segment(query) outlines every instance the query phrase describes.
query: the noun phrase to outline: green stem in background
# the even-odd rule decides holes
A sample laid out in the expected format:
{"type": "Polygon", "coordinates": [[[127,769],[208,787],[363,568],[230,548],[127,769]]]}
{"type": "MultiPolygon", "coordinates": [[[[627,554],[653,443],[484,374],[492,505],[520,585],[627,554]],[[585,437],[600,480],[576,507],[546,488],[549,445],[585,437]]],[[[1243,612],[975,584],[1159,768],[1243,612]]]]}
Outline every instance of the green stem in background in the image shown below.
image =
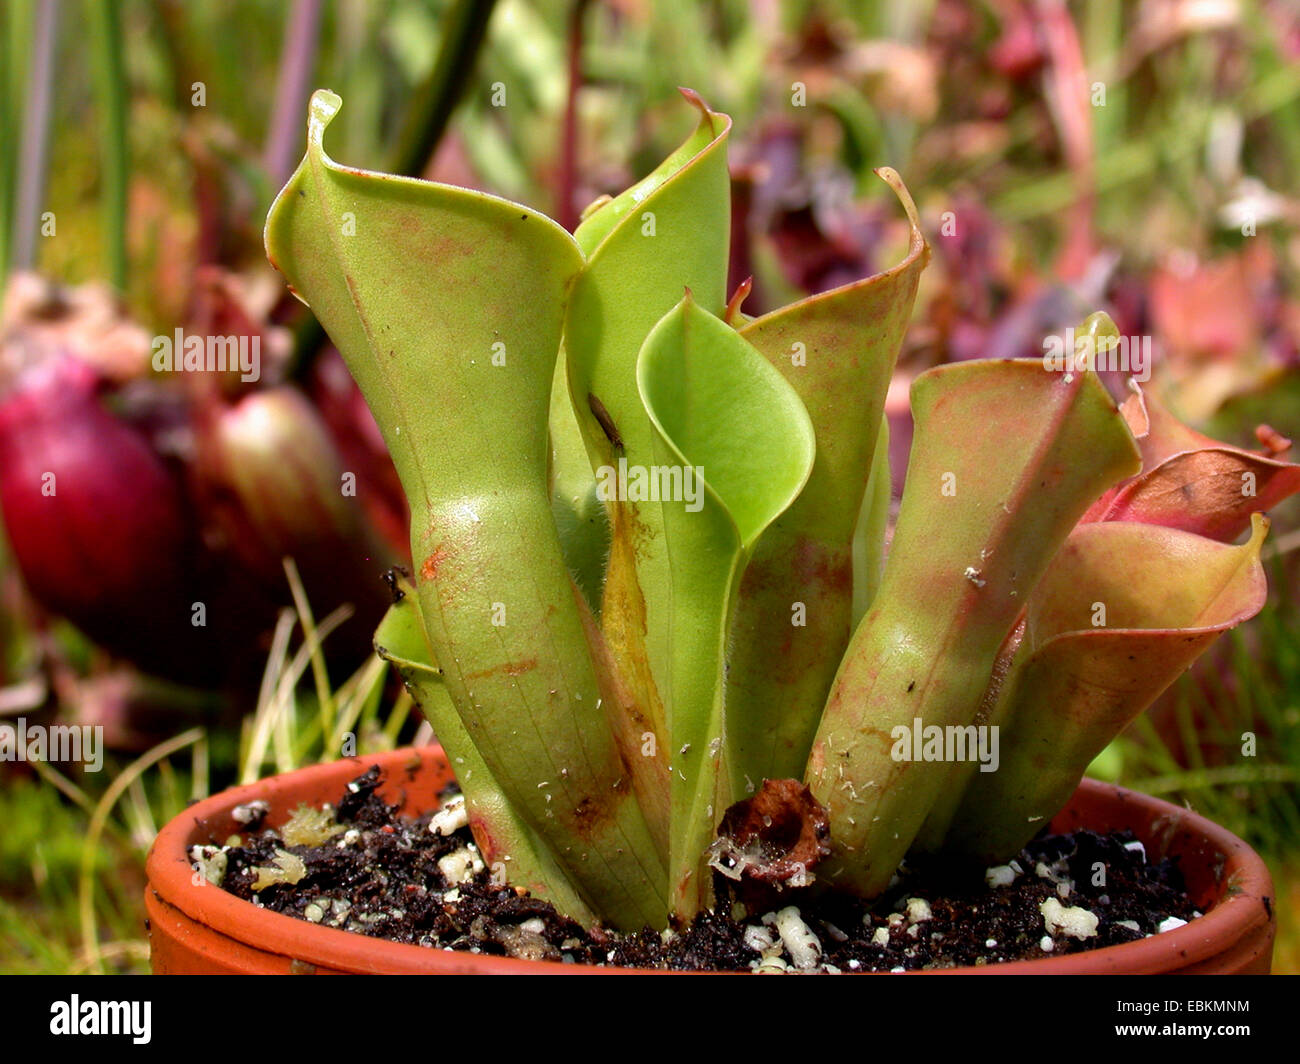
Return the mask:
{"type": "MultiPolygon", "coordinates": [[[[406,111],[406,116],[389,160],[388,173],[415,177],[423,173],[447,128],[451,117],[474,71],[496,0],[454,0],[446,16],[439,52],[430,73],[415,92],[406,111]]],[[[306,315],[295,330],[293,364],[295,377],[305,373],[325,337],[325,332],[313,315],[306,315]]]]}
{"type": "Polygon", "coordinates": [[[814,465],[814,427],[796,392],[758,352],[726,323],[696,305],[689,294],[657,324],[646,339],[637,364],[637,387],[654,432],[654,467],[672,566],[670,644],[672,667],[662,687],[667,717],[671,803],[670,842],[670,890],[673,913],[687,921],[712,902],[706,853],[718,820],[733,798],[724,757],[725,653],[740,576],[764,530],[800,495],[814,465]]]}
{"type": "MultiPolygon", "coordinates": [[[[0,15],[4,28],[4,69],[0,70],[0,144],[18,144],[21,125],[21,113],[24,97],[27,51],[30,34],[31,5],[11,3],[0,8],[0,15]]],[[[15,190],[18,170],[14,151],[0,152],[0,301],[2,301],[10,262],[10,245],[15,206],[15,190]]]]}
{"type": "Polygon", "coordinates": [[[47,178],[52,85],[59,5],[58,0],[49,0],[38,5],[31,26],[30,45],[31,49],[16,179],[16,201],[10,263],[11,269],[24,270],[32,268],[35,263],[35,247],[47,178]]]}
{"type": "Polygon", "coordinates": [[[390,160],[389,172],[417,177],[428,164],[472,75],[497,0],[455,0],[445,17],[441,44],[433,68],[417,90],[406,112],[406,117],[390,160]]]}
{"type": "Polygon", "coordinates": [[[184,30],[184,12],[177,0],[158,0],[144,9],[151,19],[161,45],[161,60],[165,63],[169,98],[167,102],[173,109],[189,104],[192,81],[185,78],[185,71],[193,69],[194,64],[187,62],[187,53],[184,30]]]}
{"type": "Polygon", "coordinates": [[[342,102],[328,91],[312,96],[307,156],[270,210],[266,238],[268,255],[329,330],[381,428],[412,510],[411,541],[418,593],[430,644],[466,730],[512,804],[604,917],[619,928],[661,923],[666,914],[663,865],[632,790],[624,757],[612,738],[606,700],[589,648],[581,597],[569,576],[557,535],[548,482],[548,411],[567,293],[583,262],[573,238],[548,218],[509,201],[459,188],[339,166],[324,152],[323,134],[342,102]]]}
{"type": "Polygon", "coordinates": [[[808,764],[810,786],[831,817],[833,853],[824,878],[869,898],[884,889],[949,780],[952,766],[900,755],[898,728],[912,734],[914,722],[941,727],[974,725],[998,653],[1045,568],[1089,504],[1120,477],[1136,473],[1140,458],[1127,426],[1094,372],[1051,373],[1040,359],[957,363],[923,373],[911,389],[916,434],[897,526],[879,592],[853,638],[832,689],[808,764]]]}
{"type": "Polygon", "coordinates": [[[122,31],[120,5],[114,0],[85,0],[92,45],[92,66],[96,90],[98,127],[101,149],[101,195],[108,278],[118,292],[123,294],[128,282],[127,229],[127,203],[130,147],[129,143],[127,87],[123,59],[125,48],[122,31]]]}
{"type": "Polygon", "coordinates": [[[1126,41],[1123,0],[1094,0],[1081,11],[1083,46],[1090,81],[1100,80],[1106,84],[1106,105],[1093,110],[1094,146],[1099,158],[1105,159],[1120,142],[1126,128],[1128,94],[1127,81],[1119,69],[1119,62],[1126,41]]]}

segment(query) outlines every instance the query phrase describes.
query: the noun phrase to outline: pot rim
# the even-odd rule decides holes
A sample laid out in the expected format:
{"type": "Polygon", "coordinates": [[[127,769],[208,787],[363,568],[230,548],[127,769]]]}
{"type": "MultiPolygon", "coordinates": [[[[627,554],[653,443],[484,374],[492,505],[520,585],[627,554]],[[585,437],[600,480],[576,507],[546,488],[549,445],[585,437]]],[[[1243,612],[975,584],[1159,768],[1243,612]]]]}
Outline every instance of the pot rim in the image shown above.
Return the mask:
{"type": "MultiPolygon", "coordinates": [[[[207,840],[205,823],[230,824],[230,812],[238,805],[269,797],[274,809],[307,787],[339,786],[377,763],[386,777],[385,791],[403,795],[401,783],[419,771],[452,771],[441,746],[397,750],[316,765],[235,787],[195,803],[165,825],[156,838],[145,862],[150,891],[160,900],[206,928],[249,947],[324,968],[357,972],[428,973],[442,969],[464,971],[467,964],[483,963],[494,972],[522,974],[682,974],[654,970],[530,961],[398,943],[336,928],[324,927],[262,908],[207,883],[195,885],[189,847],[207,840]]],[[[1110,802],[1125,806],[1139,819],[1160,824],[1165,846],[1176,836],[1196,838],[1208,855],[1223,855],[1216,877],[1220,899],[1198,918],[1181,927],[1129,943],[1079,953],[907,974],[1048,974],[1070,972],[1154,972],[1193,965],[1212,958],[1272,922],[1273,884],[1263,860],[1242,839],[1193,811],[1120,786],[1084,778],[1067,811],[1081,798],[1089,807],[1110,802]],[[1133,964],[1138,954],[1146,954],[1146,963],[1133,964]]],[[[1087,823],[1062,823],[1058,813],[1053,830],[1077,830],[1087,823]]]]}

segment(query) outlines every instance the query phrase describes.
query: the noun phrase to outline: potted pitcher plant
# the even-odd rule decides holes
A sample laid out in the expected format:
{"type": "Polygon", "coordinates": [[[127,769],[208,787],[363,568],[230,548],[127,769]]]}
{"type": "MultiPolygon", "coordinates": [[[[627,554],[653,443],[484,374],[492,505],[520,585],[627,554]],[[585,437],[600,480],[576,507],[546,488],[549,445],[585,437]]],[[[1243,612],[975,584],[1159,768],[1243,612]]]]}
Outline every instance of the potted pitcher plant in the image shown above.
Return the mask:
{"type": "MultiPolygon", "coordinates": [[[[1134,831],[1152,858],[1177,855],[1201,918],[1129,945],[1006,965],[1036,971],[1268,970],[1273,922],[1267,871],[1242,842],[1184,809],[1081,778],[1092,759],[1223,632],[1254,615],[1265,600],[1263,511],[1300,488],[1300,466],[1210,440],[1183,426],[1137,385],[1117,404],[1094,367],[1119,338],[1104,313],[1082,323],[1070,359],[974,361],[930,369],[911,388],[915,439],[887,557],[890,486],[884,401],[930,249],[899,175],[882,168],[911,225],[907,256],[889,270],[752,319],[727,290],[730,119],[684,91],[699,117],[693,132],[652,174],[618,196],[593,203],[572,235],[538,211],[484,193],[343,166],[326,155],[323,138],[342,102],[325,90],[311,98],[306,156],[269,211],[267,253],[337,344],[382,430],[410,504],[412,572],[393,574],[394,602],[375,639],[431,722],[441,747],[385,755],[383,794],[425,812],[454,774],[484,873],[547,902],[580,926],[626,932],[683,927],[719,903],[718,883],[877,899],[908,856],[990,865],[1010,859],[1043,828],[1134,831]],[[735,827],[758,807],[768,831],[735,827]],[[954,737],[982,756],[950,757],[954,737]]],[[[232,810],[261,798],[281,821],[297,803],[330,801],[371,762],[341,761],[216,796],[164,829],[149,859],[149,902],[156,970],[461,970],[547,964],[389,943],[259,909],[194,875],[191,848],[235,831],[232,810]]]]}

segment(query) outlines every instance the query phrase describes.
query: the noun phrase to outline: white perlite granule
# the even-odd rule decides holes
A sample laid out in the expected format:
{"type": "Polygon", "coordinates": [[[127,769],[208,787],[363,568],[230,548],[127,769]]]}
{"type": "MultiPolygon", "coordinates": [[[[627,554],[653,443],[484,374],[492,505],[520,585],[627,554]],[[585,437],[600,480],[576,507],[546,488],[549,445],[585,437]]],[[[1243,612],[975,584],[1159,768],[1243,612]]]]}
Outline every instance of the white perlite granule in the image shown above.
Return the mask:
{"type": "Polygon", "coordinates": [[[988,868],[985,872],[985,880],[987,885],[992,888],[997,888],[1011,885],[1017,877],[1017,872],[1009,865],[1001,865],[988,868]]]}
{"type": "Polygon", "coordinates": [[[1134,840],[1124,844],[1124,849],[1130,851],[1139,853],[1142,857],[1144,864],[1146,861],[1146,853],[1144,845],[1140,840],[1134,840]]]}
{"type": "Polygon", "coordinates": [[[920,898],[909,898],[906,904],[907,921],[911,924],[915,924],[932,919],[932,911],[928,901],[920,898]]]}
{"type": "Polygon", "coordinates": [[[463,828],[468,827],[468,815],[463,794],[453,797],[433,815],[429,823],[430,830],[434,835],[448,836],[463,828]]]}
{"type": "Polygon", "coordinates": [[[772,931],[767,927],[756,925],[748,925],[745,929],[743,938],[746,946],[753,951],[761,953],[770,948],[774,941],[772,931]]]}
{"type": "Polygon", "coordinates": [[[774,953],[764,953],[760,961],[755,961],[753,969],[756,974],[783,974],[790,969],[784,959],[774,953]]]}
{"type": "Polygon", "coordinates": [[[239,824],[248,824],[258,817],[266,815],[269,811],[269,806],[267,802],[259,800],[237,806],[231,812],[232,819],[239,824]]]}
{"type": "Polygon", "coordinates": [[[1056,897],[1049,897],[1040,904],[1040,911],[1043,917],[1047,932],[1052,935],[1063,934],[1081,940],[1096,936],[1099,920],[1095,914],[1081,907],[1065,907],[1056,897]]]}
{"type": "Polygon", "coordinates": [[[816,936],[802,919],[798,907],[789,906],[779,912],[766,914],[762,919],[763,924],[775,926],[786,952],[796,968],[803,970],[811,970],[820,963],[822,952],[820,942],[816,936]]]}
{"type": "Polygon", "coordinates": [[[468,883],[472,881],[475,874],[482,871],[485,866],[477,850],[471,843],[460,849],[438,859],[437,864],[439,871],[448,883],[453,884],[468,883]]]}

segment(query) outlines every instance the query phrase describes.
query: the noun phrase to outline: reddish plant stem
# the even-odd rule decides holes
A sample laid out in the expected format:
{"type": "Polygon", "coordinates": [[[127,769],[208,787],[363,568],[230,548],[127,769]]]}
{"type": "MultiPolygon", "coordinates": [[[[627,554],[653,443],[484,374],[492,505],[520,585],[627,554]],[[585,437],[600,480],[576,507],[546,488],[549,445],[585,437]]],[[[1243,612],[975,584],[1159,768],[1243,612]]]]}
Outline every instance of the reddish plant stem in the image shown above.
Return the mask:
{"type": "Polygon", "coordinates": [[[568,90],[563,123],[561,153],[557,178],[557,220],[567,230],[573,233],[579,222],[579,212],[575,199],[577,175],[577,99],[583,80],[581,57],[584,19],[590,0],[574,0],[570,15],[568,34],[568,90]]]}

